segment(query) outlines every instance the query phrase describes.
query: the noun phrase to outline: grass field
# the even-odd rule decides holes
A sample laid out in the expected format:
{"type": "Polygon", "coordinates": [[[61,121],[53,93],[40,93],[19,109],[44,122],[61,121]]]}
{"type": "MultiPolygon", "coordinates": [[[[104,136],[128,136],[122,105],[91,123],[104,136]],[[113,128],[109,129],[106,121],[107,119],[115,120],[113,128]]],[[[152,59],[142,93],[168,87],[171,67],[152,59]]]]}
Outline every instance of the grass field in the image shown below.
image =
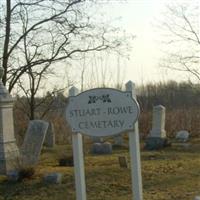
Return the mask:
{"type": "MultiPolygon", "coordinates": [[[[194,140],[189,147],[185,147],[174,145],[163,150],[159,151],[141,151],[143,187],[144,200],[193,200],[194,196],[200,195],[200,141],[194,140]]],[[[58,166],[58,158],[61,153],[66,152],[70,154],[71,150],[69,146],[65,145],[59,145],[54,150],[48,149],[43,149],[41,157],[34,176],[30,179],[26,179],[21,182],[14,183],[8,182],[4,176],[0,176],[0,200],[75,200],[75,193],[73,167],[62,167],[58,166]],[[49,172],[59,172],[63,173],[63,183],[56,185],[47,185],[42,180],[43,175],[49,172]]],[[[120,168],[118,162],[118,156],[122,155],[127,157],[129,161],[129,154],[128,149],[114,149],[113,154],[111,155],[104,155],[94,156],[89,153],[89,145],[85,145],[85,163],[86,173],[87,195],[87,200],[131,200],[131,186],[130,169],[120,168]]]]}

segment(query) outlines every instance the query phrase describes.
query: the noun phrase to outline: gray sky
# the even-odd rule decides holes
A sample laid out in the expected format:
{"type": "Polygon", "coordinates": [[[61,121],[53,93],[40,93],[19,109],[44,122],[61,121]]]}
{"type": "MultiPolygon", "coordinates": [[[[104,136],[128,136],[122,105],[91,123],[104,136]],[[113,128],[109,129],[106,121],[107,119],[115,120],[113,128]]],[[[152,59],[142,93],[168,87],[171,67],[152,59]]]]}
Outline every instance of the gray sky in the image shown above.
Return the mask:
{"type": "MultiPolygon", "coordinates": [[[[188,80],[190,77],[186,74],[174,71],[172,71],[159,67],[159,64],[163,56],[162,47],[160,44],[161,38],[161,31],[155,27],[158,21],[163,19],[164,15],[163,14],[166,8],[166,4],[180,2],[182,3],[187,2],[197,2],[197,0],[109,0],[109,4],[107,0],[99,0],[101,3],[99,10],[104,13],[104,18],[108,20],[113,20],[116,24],[127,32],[136,36],[131,42],[132,49],[130,53],[130,60],[124,59],[119,59],[111,57],[107,55],[103,56],[103,59],[97,68],[92,68],[93,63],[77,63],[74,69],[69,69],[73,81],[74,79],[79,80],[74,84],[80,88],[80,84],[81,70],[84,65],[86,68],[85,72],[84,85],[85,89],[101,86],[96,83],[97,80],[101,81],[103,74],[107,74],[105,85],[113,87],[112,82],[116,83],[118,76],[116,71],[120,68],[120,82],[126,83],[127,81],[131,80],[138,85],[150,82],[156,83],[154,82],[173,80],[177,81],[188,80]],[[116,18],[120,18],[119,20],[115,20],[116,18]]],[[[62,84],[66,84],[64,81],[62,84]]]]}
{"type": "Polygon", "coordinates": [[[157,20],[162,19],[164,10],[165,10],[165,5],[171,2],[192,2],[192,0],[153,0],[123,0],[119,1],[115,0],[111,0],[111,3],[107,6],[105,6],[105,10],[107,14],[113,17],[117,17],[121,16],[120,25],[128,32],[137,36],[132,42],[133,49],[130,53],[130,60],[124,63],[125,71],[125,76],[124,81],[132,80],[137,83],[141,84],[142,83],[151,82],[166,81],[170,79],[181,81],[187,79],[187,76],[178,72],[167,70],[159,67],[159,64],[163,55],[161,50],[162,48],[159,43],[161,39],[161,34],[156,27],[157,20]]]}

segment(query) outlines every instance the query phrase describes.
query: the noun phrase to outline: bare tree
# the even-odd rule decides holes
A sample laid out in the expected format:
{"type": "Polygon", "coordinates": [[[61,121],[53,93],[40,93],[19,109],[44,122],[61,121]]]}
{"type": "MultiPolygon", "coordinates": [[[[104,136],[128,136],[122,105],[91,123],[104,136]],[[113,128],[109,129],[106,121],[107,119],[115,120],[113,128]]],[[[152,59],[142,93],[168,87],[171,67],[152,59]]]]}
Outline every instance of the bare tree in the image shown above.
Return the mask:
{"type": "Polygon", "coordinates": [[[95,18],[94,10],[90,14],[89,10],[90,6],[94,5],[96,1],[78,0],[18,0],[12,1],[10,0],[0,1],[0,7],[1,11],[0,22],[1,27],[0,34],[0,43],[2,47],[0,50],[0,63],[4,69],[3,83],[8,87],[10,93],[17,84],[21,89],[21,93],[23,92],[26,97],[30,109],[28,115],[30,119],[34,119],[34,113],[39,104],[37,104],[35,99],[40,88],[42,80],[53,72],[53,68],[57,67],[54,71],[57,72],[61,69],[53,64],[61,62],[75,59],[77,60],[87,53],[97,51],[97,52],[110,49],[116,49],[122,44],[122,40],[117,37],[118,29],[108,26],[103,23],[98,23],[95,18]]]}
{"type": "Polygon", "coordinates": [[[179,71],[189,73],[195,78],[200,81],[200,65],[199,67],[200,59],[200,17],[200,10],[198,1],[195,0],[193,1],[182,2],[181,4],[176,3],[166,6],[166,11],[164,14],[164,18],[161,24],[160,29],[163,33],[164,51],[167,55],[162,65],[170,69],[179,71]]]}
{"type": "Polygon", "coordinates": [[[24,0],[15,0],[17,1],[6,0],[3,5],[5,8],[5,16],[1,16],[1,26],[6,31],[1,31],[1,43],[3,46],[1,60],[5,73],[3,79],[3,83],[8,85],[9,92],[11,91],[21,76],[30,71],[29,69],[39,66],[45,68],[49,68],[54,63],[66,59],[76,59],[81,53],[95,51],[101,51],[110,48],[115,48],[119,46],[121,42],[117,39],[111,37],[110,32],[116,31],[97,23],[87,13],[89,4],[93,2],[82,0],[34,0],[30,1],[24,0]]]}

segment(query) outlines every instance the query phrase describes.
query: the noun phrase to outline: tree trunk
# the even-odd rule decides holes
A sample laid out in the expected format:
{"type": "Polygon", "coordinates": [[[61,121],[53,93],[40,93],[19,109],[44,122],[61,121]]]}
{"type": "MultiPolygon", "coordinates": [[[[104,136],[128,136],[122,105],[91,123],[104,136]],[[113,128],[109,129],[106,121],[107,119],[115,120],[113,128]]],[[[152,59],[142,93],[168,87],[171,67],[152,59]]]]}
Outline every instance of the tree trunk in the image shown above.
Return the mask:
{"type": "Polygon", "coordinates": [[[4,74],[2,80],[3,84],[6,85],[7,77],[8,60],[9,55],[8,52],[10,39],[11,21],[11,0],[7,0],[6,3],[6,28],[4,45],[3,56],[3,61],[2,65],[4,69],[4,74]]]}

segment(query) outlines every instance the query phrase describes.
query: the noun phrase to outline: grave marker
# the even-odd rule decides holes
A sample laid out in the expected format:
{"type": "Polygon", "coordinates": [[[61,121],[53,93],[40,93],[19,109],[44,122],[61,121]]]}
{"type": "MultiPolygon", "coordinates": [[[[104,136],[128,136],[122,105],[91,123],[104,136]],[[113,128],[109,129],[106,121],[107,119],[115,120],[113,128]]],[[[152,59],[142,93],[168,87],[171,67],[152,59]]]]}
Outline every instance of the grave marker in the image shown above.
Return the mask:
{"type": "Polygon", "coordinates": [[[37,164],[42,147],[45,137],[48,127],[49,123],[42,120],[31,120],[29,123],[28,127],[23,144],[21,148],[21,152],[22,164],[26,166],[33,166],[37,164]]]}
{"type": "Polygon", "coordinates": [[[4,71],[2,67],[0,67],[0,174],[5,175],[10,171],[14,170],[18,167],[19,161],[19,150],[16,144],[16,140],[14,134],[13,112],[13,108],[14,100],[9,93],[3,84],[1,80],[2,80],[3,74],[4,71]]]}
{"type": "Polygon", "coordinates": [[[112,144],[108,142],[104,142],[106,143],[95,143],[93,144],[91,149],[91,153],[96,154],[111,154],[112,152],[112,144]]]}
{"type": "Polygon", "coordinates": [[[165,114],[166,110],[164,106],[160,105],[156,106],[154,106],[153,109],[153,115],[152,130],[151,129],[149,137],[155,137],[164,138],[166,137],[165,124],[165,114]]]}
{"type": "Polygon", "coordinates": [[[127,160],[125,156],[119,156],[118,158],[120,167],[123,168],[128,168],[128,164],[127,160]]]}
{"type": "Polygon", "coordinates": [[[181,130],[177,132],[176,135],[176,140],[180,142],[187,142],[189,138],[189,134],[190,135],[188,131],[184,130],[181,130]]]}
{"type": "Polygon", "coordinates": [[[170,145],[166,137],[165,124],[165,110],[166,110],[164,106],[160,105],[153,107],[153,116],[152,125],[152,129],[146,140],[145,144],[145,148],[148,150],[155,150],[160,149],[162,148],[170,145]]]}

